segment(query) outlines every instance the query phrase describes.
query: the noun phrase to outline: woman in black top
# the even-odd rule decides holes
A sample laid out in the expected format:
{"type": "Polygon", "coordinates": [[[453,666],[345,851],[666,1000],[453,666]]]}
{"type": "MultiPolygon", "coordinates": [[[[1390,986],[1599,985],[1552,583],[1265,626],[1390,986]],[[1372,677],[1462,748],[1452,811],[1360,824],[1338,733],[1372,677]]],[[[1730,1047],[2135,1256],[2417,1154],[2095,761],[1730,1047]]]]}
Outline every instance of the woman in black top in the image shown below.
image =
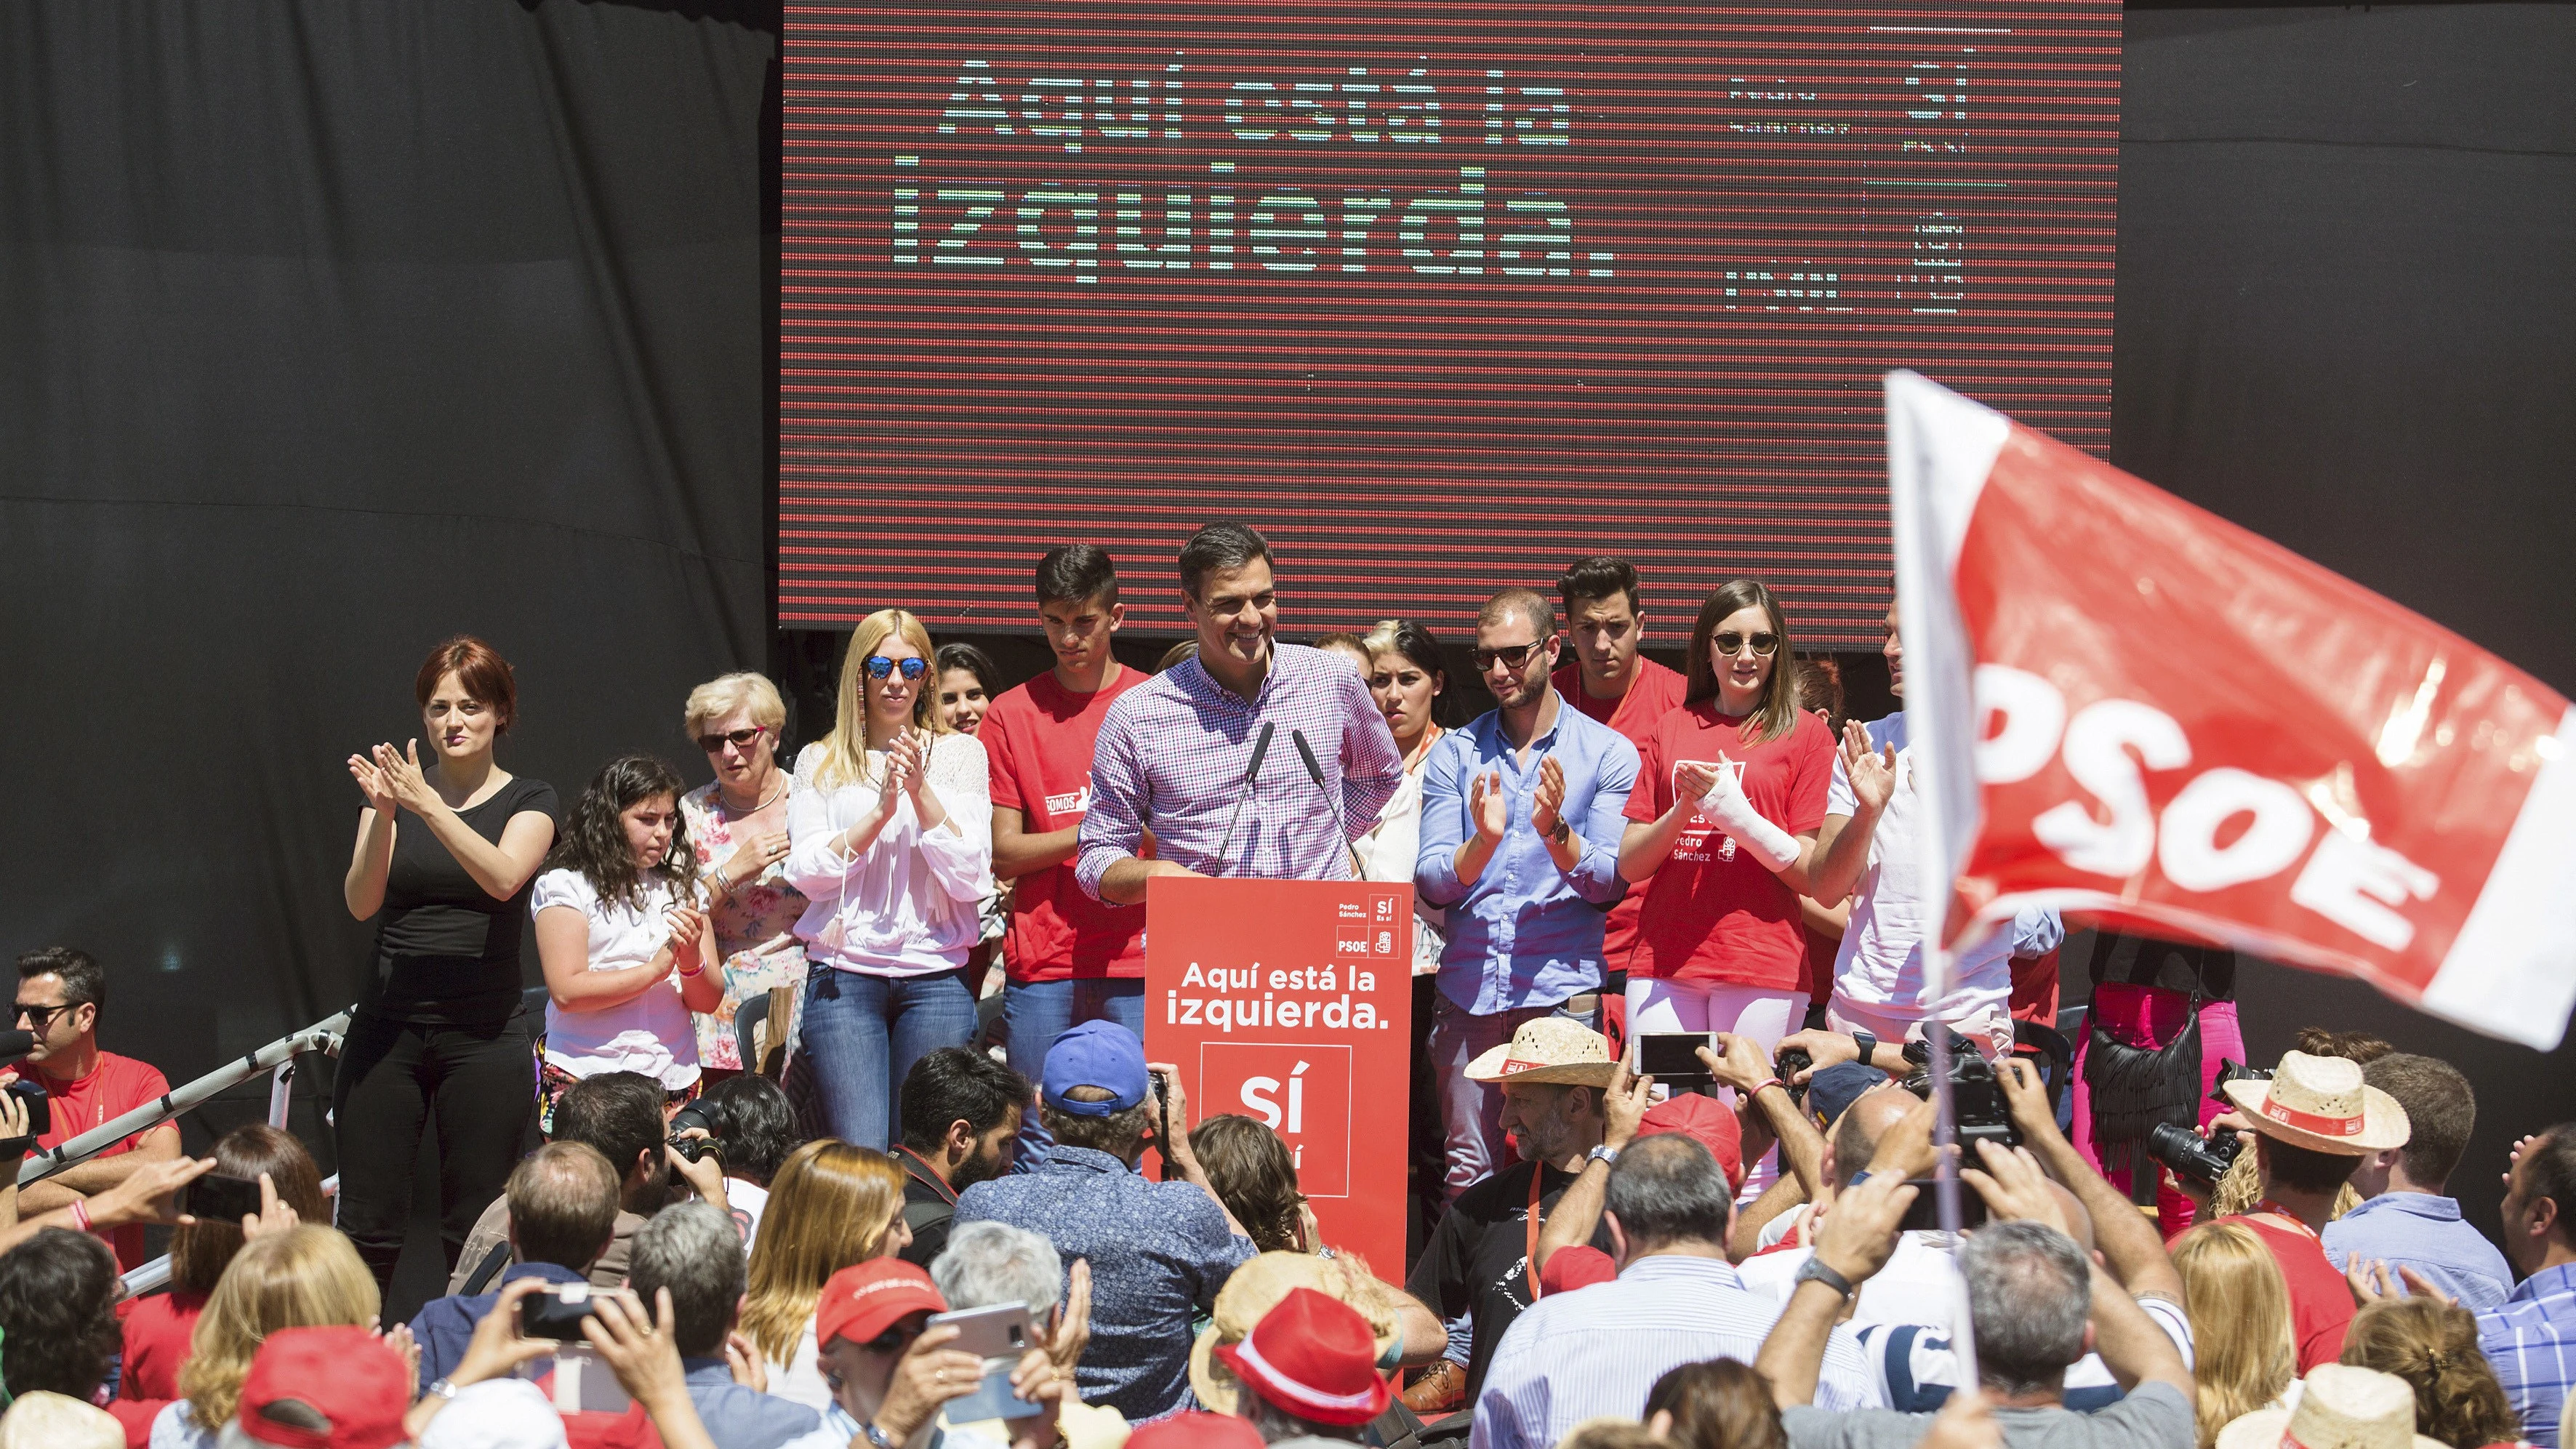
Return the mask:
{"type": "Polygon", "coordinates": [[[336,1073],[334,1116],[341,1175],[338,1221],[384,1288],[391,1280],[410,1216],[413,1173],[426,1114],[435,1106],[443,1244],[451,1273],[475,1220],[504,1187],[530,1119],[536,1089],[531,1039],[521,1015],[520,941],[531,882],[555,838],[560,805],[550,784],[512,776],[494,762],[494,741],[513,722],[515,689],[510,667],[482,640],[459,636],[433,649],[415,680],[433,763],[424,770],[416,738],[402,751],[383,743],[347,763],[366,800],[343,894],[353,917],[378,921],[372,964],[336,1073]]]}

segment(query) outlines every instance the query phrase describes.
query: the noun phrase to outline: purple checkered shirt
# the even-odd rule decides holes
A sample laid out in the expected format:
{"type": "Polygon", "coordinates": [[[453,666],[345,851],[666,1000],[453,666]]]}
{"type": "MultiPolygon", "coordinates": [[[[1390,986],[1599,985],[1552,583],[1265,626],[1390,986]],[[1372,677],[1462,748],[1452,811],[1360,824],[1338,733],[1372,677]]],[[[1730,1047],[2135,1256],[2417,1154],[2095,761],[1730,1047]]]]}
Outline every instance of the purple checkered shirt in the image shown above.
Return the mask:
{"type": "Polygon", "coordinates": [[[1080,827],[1077,880],[1085,892],[1098,899],[1102,875],[1119,859],[1139,854],[1144,829],[1154,831],[1157,856],[1208,876],[1280,879],[1350,879],[1349,842],[1369,830],[1403,778],[1402,758],[1361,677],[1348,661],[1310,647],[1280,644],[1256,700],[1248,703],[1216,682],[1193,657],[1120,696],[1104,717],[1094,750],[1092,804],[1080,827]],[[1263,724],[1276,726],[1257,779],[1247,791],[1244,778],[1263,724]],[[1320,790],[1298,753],[1290,733],[1302,732],[1325,778],[1320,790]]]}

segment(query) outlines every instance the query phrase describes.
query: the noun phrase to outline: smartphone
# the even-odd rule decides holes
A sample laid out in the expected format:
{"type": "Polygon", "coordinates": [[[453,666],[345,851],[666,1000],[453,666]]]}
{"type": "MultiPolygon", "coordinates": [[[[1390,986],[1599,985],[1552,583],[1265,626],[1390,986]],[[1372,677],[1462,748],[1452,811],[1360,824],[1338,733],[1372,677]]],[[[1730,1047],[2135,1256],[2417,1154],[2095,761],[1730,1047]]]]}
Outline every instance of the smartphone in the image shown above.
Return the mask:
{"type": "Polygon", "coordinates": [[[1696,1054],[1697,1048],[1717,1049],[1715,1033],[1644,1033],[1635,1035],[1637,1074],[1654,1077],[1657,1082],[1679,1090],[1713,1081],[1712,1075],[1696,1054]]]}
{"type": "MultiPolygon", "coordinates": [[[[558,1414],[584,1412],[622,1414],[631,1406],[631,1399],[616,1377],[613,1368],[598,1356],[596,1350],[586,1343],[566,1344],[554,1355],[551,1384],[551,1399],[558,1414]]],[[[544,1359],[527,1366],[543,1372],[544,1359]]]]}
{"type": "Polygon", "coordinates": [[[933,1315],[925,1327],[956,1326],[961,1334],[946,1348],[978,1355],[983,1361],[981,1381],[975,1393],[947,1402],[942,1411],[951,1426],[984,1420],[1025,1418],[1045,1412],[1042,1405],[1018,1398],[1011,1389],[1010,1375],[1032,1344],[1032,1321],[1025,1303],[1009,1303],[933,1315]]]}
{"type": "Polygon", "coordinates": [[[177,1211],[210,1222],[221,1222],[238,1226],[244,1217],[258,1215],[263,1207],[258,1181],[217,1173],[207,1173],[181,1186],[174,1200],[177,1211]]]}
{"type": "Polygon", "coordinates": [[[586,1343],[581,1326],[583,1320],[595,1316],[597,1307],[592,1287],[585,1282],[550,1286],[519,1300],[520,1336],[533,1339],[551,1339],[566,1343],[586,1343]]]}
{"type": "MultiPolygon", "coordinates": [[[[1900,1224],[1901,1231],[1936,1231],[1941,1229],[1938,1204],[1938,1183],[1935,1178],[1908,1179],[1908,1185],[1918,1189],[1917,1195],[1900,1224]]],[[[1985,1198],[1963,1180],[1959,1185],[1960,1226],[1963,1231],[1983,1226],[1988,1222],[1988,1210],[1985,1198]]]]}

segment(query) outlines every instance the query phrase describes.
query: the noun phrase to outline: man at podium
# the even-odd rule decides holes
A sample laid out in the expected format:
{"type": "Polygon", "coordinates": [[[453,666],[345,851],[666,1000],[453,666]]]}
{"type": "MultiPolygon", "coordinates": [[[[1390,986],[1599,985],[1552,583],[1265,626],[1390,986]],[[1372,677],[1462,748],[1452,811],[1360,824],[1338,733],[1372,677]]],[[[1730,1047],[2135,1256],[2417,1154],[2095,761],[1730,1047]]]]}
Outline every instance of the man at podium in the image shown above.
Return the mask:
{"type": "Polygon", "coordinates": [[[1240,523],[1214,523],[1197,530],[1177,557],[1187,612],[1197,631],[1199,653],[1120,696],[1104,717],[1094,751],[1092,805],[1080,828],[1076,876],[1083,890],[1107,904],[1138,905],[1155,875],[1327,880],[1354,879],[1349,843],[1369,829],[1402,780],[1402,756],[1357,670],[1346,660],[1317,649],[1276,643],[1277,600],[1268,545],[1258,532],[1240,523]]]}

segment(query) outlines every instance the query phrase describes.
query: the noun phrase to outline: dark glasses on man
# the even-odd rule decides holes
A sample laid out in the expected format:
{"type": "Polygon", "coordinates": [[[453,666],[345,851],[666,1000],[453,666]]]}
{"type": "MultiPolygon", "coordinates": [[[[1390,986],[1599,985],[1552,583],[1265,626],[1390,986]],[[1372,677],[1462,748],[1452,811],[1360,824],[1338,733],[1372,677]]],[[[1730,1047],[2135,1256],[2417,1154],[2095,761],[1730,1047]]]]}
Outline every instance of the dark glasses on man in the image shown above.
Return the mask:
{"type": "Polygon", "coordinates": [[[15,1010],[17,1018],[27,1020],[35,1033],[42,1035],[48,1030],[52,1019],[73,1008],[74,1002],[60,1005],[44,1006],[16,1005],[15,1010]]]}
{"type": "Polygon", "coordinates": [[[927,672],[929,661],[917,655],[898,661],[884,655],[872,655],[863,662],[869,677],[880,680],[886,679],[899,668],[903,678],[908,681],[918,680],[927,672]]]}
{"type": "Polygon", "coordinates": [[[1526,644],[1489,649],[1477,648],[1472,650],[1472,657],[1475,667],[1480,673],[1489,670],[1498,663],[1515,672],[1524,668],[1533,653],[1543,648],[1545,640],[1526,644]]]}
{"type": "Polygon", "coordinates": [[[739,750],[748,751],[766,731],[766,727],[752,727],[723,733],[715,733],[699,736],[696,741],[705,753],[714,754],[729,744],[739,750]]]}
{"type": "Polygon", "coordinates": [[[1765,657],[1772,655],[1778,646],[1778,636],[1770,632],[1757,632],[1749,635],[1734,631],[1725,631],[1714,634],[1713,641],[1718,654],[1731,657],[1740,653],[1748,643],[1755,655],[1765,657]]]}

